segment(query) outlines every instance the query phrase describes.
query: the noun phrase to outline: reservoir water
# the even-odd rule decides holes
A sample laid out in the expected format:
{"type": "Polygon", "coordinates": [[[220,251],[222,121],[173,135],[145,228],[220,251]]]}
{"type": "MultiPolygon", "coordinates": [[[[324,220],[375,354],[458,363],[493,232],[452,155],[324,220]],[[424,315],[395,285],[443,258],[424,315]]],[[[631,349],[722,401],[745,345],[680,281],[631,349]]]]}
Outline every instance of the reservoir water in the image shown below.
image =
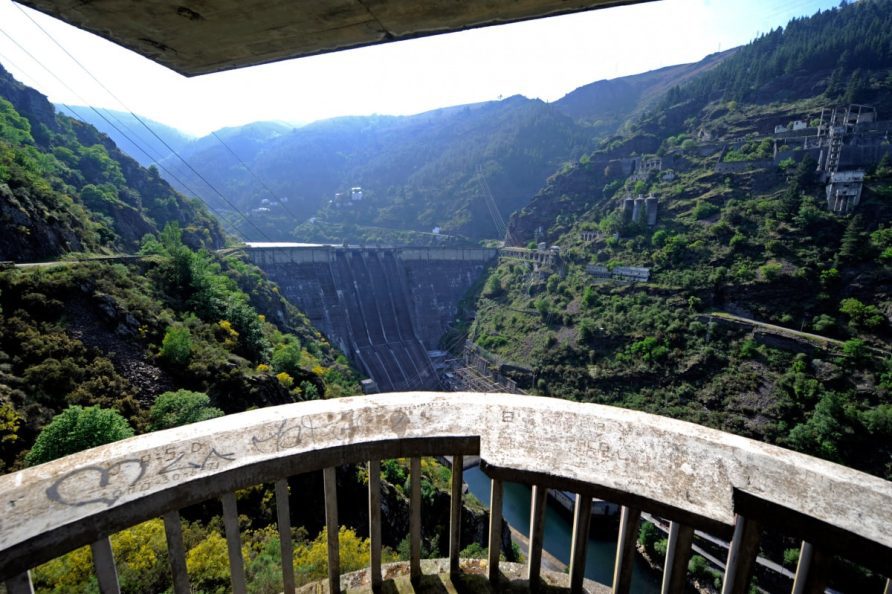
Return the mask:
{"type": "MultiPolygon", "coordinates": [[[[616,547],[616,533],[609,536],[596,534],[589,538],[585,577],[609,586],[611,584],[616,547]]],[[[545,513],[544,549],[564,563],[569,565],[572,534],[571,524],[566,517],[557,511],[553,502],[549,501],[545,513]]],[[[525,535],[529,535],[530,505],[531,488],[525,485],[505,482],[504,486],[503,503],[503,518],[511,526],[525,535]]],[[[660,590],[660,576],[655,574],[637,554],[634,561],[633,577],[631,587],[632,594],[657,594],[660,590]]],[[[490,497],[490,480],[477,466],[464,471],[464,479],[472,493],[488,507],[490,497]]]]}

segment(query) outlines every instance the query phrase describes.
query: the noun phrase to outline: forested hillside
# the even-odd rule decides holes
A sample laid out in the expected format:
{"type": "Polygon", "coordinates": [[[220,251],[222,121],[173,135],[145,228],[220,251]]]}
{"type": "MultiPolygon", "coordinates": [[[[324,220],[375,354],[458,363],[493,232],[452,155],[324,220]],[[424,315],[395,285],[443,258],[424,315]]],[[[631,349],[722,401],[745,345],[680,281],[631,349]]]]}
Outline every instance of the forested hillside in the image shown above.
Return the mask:
{"type": "Polygon", "coordinates": [[[888,478],[892,477],[892,327],[892,146],[883,134],[892,118],[891,2],[870,0],[800,19],[751,43],[708,72],[682,85],[626,126],[625,132],[551,177],[532,202],[514,216],[509,227],[520,246],[538,235],[561,250],[554,266],[534,270],[526,263],[505,258],[490,276],[477,302],[476,318],[468,327],[471,338],[535,393],[626,406],[690,420],[821,456],[888,478]],[[829,212],[825,172],[817,171],[820,148],[803,149],[805,135],[817,136],[823,108],[847,106],[852,99],[876,108],[877,117],[847,138],[842,154],[866,173],[859,204],[850,212],[829,212]],[[659,206],[654,226],[624,210],[625,197],[654,196],[659,206]],[[650,269],[647,282],[624,277],[621,266],[650,269]]]}
{"type": "MultiPolygon", "coordinates": [[[[153,170],[141,167],[92,126],[56,113],[43,95],[16,82],[4,71],[0,71],[0,259],[19,263],[58,259],[65,263],[6,268],[0,278],[0,472],[21,467],[41,430],[71,405],[115,410],[129,430],[143,431],[153,427],[152,414],[162,394],[188,390],[196,396],[165,397],[192,402],[200,397],[218,414],[241,411],[254,406],[357,393],[356,377],[345,360],[255,268],[238,256],[221,257],[212,251],[225,243],[218,224],[201,202],[182,197],[153,170]],[[90,260],[96,255],[130,254],[119,263],[90,260]]],[[[43,454],[32,454],[31,463],[43,461],[43,454]]]]}
{"type": "Polygon", "coordinates": [[[78,119],[93,126],[109,136],[121,150],[146,168],[171,154],[170,150],[181,151],[196,139],[174,128],[141,116],[137,117],[130,113],[111,109],[62,104],[56,105],[57,111],[65,115],[74,115],[78,119]]]}
{"type": "MultiPolygon", "coordinates": [[[[216,184],[229,190],[232,200],[243,210],[265,209],[254,212],[251,219],[275,239],[294,239],[293,228],[315,215],[318,224],[358,224],[390,229],[429,232],[436,226],[446,233],[478,238],[498,236],[491,216],[484,205],[482,185],[485,176],[503,218],[526,202],[530,194],[559,163],[592,147],[590,135],[573,121],[542,102],[514,97],[497,102],[448,108],[408,117],[380,116],[348,117],[314,123],[284,134],[269,137],[254,145],[243,140],[249,128],[229,137],[238,160],[221,145],[211,142],[184,153],[192,165],[216,184]],[[363,204],[351,204],[348,193],[353,186],[363,187],[363,204]],[[338,192],[348,196],[343,204],[334,199],[338,192]],[[257,179],[238,161],[246,163],[257,179]]],[[[313,228],[304,226],[298,239],[312,239],[313,228]]]]}
{"type": "MultiPolygon", "coordinates": [[[[525,205],[553,170],[594,148],[603,137],[614,134],[628,119],[661,97],[669,86],[696,76],[722,62],[733,50],[697,62],[585,85],[550,105],[518,96],[499,101],[445,108],[407,117],[377,116],[335,118],[296,128],[270,121],[226,129],[182,145],[161,126],[158,130],[192,167],[252,219],[247,224],[206,184],[165,149],[127,114],[114,114],[126,125],[121,129],[141,138],[151,154],[164,155],[162,175],[179,184],[168,172],[187,185],[179,190],[198,192],[215,211],[252,240],[270,238],[280,240],[406,243],[463,242],[502,238],[503,230],[497,221],[525,205]],[[357,186],[363,189],[362,204],[350,200],[350,189],[357,186]],[[437,227],[439,238],[430,234],[437,227]]],[[[129,147],[129,141],[91,111],[78,108],[90,122],[129,147]]]]}
{"type": "Polygon", "coordinates": [[[136,251],[144,235],[159,232],[167,223],[177,223],[183,229],[187,242],[196,247],[222,247],[224,240],[220,227],[200,201],[186,198],[174,191],[155,169],[146,169],[120,151],[110,139],[91,126],[57,113],[43,95],[19,83],[0,67],[0,221],[4,231],[0,236],[0,259],[18,261],[45,260],[73,252],[114,253],[136,251]]]}

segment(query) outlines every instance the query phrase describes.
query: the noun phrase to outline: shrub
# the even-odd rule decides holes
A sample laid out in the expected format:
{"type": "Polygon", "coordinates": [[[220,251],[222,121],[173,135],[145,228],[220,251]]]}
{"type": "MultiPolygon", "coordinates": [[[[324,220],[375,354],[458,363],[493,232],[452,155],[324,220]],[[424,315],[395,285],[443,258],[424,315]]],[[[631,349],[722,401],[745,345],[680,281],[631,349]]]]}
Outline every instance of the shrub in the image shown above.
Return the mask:
{"type": "Polygon", "coordinates": [[[843,314],[849,317],[852,325],[857,328],[863,328],[874,329],[880,327],[884,321],[884,317],[882,313],[876,306],[863,304],[860,300],[854,298],[846,298],[841,301],[839,310],[843,314]]]}
{"type": "Polygon", "coordinates": [[[130,437],[135,434],[127,421],[117,411],[96,406],[84,408],[79,406],[71,406],[55,417],[39,434],[33,447],[26,457],[26,463],[31,466],[43,463],[81,451],[130,437]]]}
{"type": "Polygon", "coordinates": [[[149,411],[149,430],[160,430],[193,423],[218,417],[223,415],[223,411],[210,405],[210,399],[206,394],[184,390],[165,392],[158,396],[149,411]]]}
{"type": "Polygon", "coordinates": [[[661,533],[657,527],[651,522],[643,521],[638,536],[638,541],[649,553],[653,553],[654,545],[659,538],[661,533]]]}
{"type": "Polygon", "coordinates": [[[222,591],[229,586],[230,578],[230,572],[228,560],[228,553],[226,540],[216,532],[211,532],[208,536],[187,552],[186,559],[187,570],[194,587],[201,591],[215,592],[222,591]]]}
{"type": "Polygon", "coordinates": [[[192,339],[189,329],[181,325],[175,325],[167,328],[165,335],[162,341],[162,346],[160,352],[161,357],[177,365],[185,365],[189,362],[192,352],[192,339]]]}
{"type": "Polygon", "coordinates": [[[284,372],[293,377],[299,376],[301,372],[300,366],[302,357],[301,348],[299,343],[295,338],[283,344],[276,346],[273,352],[271,362],[273,370],[277,372],[284,372]]]}
{"type": "Polygon", "coordinates": [[[741,342],[739,352],[741,357],[746,358],[752,358],[758,354],[758,346],[756,342],[752,339],[748,339],[741,342]]]}
{"type": "Polygon", "coordinates": [[[843,345],[843,351],[844,355],[857,362],[864,361],[868,356],[868,348],[862,339],[849,339],[843,345]]]}
{"type": "Polygon", "coordinates": [[[280,384],[286,388],[290,388],[293,386],[294,380],[292,376],[286,372],[281,372],[276,374],[276,377],[280,384]]]}
{"type": "Polygon", "coordinates": [[[660,361],[668,356],[669,350],[664,344],[660,342],[654,337],[647,337],[632,344],[629,348],[629,353],[634,356],[639,356],[642,361],[648,363],[660,361]]]}
{"type": "Polygon", "coordinates": [[[835,327],[836,323],[834,318],[825,314],[820,314],[813,319],[812,326],[815,331],[819,333],[824,333],[830,331],[835,327]]]}
{"type": "Polygon", "coordinates": [[[305,400],[314,400],[320,397],[319,391],[315,384],[309,381],[302,381],[299,386],[304,401],[305,400]]]}
{"type": "Polygon", "coordinates": [[[484,297],[495,298],[503,294],[503,289],[500,278],[497,275],[493,274],[487,280],[484,287],[483,293],[484,297]]]}
{"type": "Polygon", "coordinates": [[[584,343],[589,343],[596,337],[596,326],[593,320],[587,319],[583,319],[578,326],[579,330],[579,340],[584,343]]]}
{"type": "Polygon", "coordinates": [[[655,555],[660,559],[665,559],[666,554],[668,547],[668,539],[663,538],[655,542],[653,547],[655,555]]]}
{"type": "Polygon", "coordinates": [[[780,277],[782,273],[782,268],[781,264],[774,262],[769,262],[759,267],[759,272],[762,278],[769,282],[773,281],[780,277]]]}
{"type": "Polygon", "coordinates": [[[800,548],[789,548],[784,550],[783,555],[783,566],[790,568],[795,568],[798,563],[800,552],[800,548]]]}
{"type": "Polygon", "coordinates": [[[711,203],[704,201],[699,201],[691,212],[697,220],[702,220],[710,217],[719,212],[719,208],[711,203]]]}
{"type": "Polygon", "coordinates": [[[488,552],[488,548],[482,546],[478,543],[474,542],[461,550],[459,556],[463,558],[483,559],[487,558],[488,552]]]}
{"type": "Polygon", "coordinates": [[[583,305],[588,308],[592,307],[596,304],[597,300],[597,294],[592,286],[587,286],[584,290],[582,300],[583,305]]]}

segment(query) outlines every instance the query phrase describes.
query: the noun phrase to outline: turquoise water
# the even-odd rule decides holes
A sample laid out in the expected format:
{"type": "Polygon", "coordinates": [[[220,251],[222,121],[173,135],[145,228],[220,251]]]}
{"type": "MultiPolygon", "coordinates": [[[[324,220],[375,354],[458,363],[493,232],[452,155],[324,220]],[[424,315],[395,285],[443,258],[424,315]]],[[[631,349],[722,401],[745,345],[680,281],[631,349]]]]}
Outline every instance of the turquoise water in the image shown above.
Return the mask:
{"type": "MultiPolygon", "coordinates": [[[[587,548],[586,577],[602,584],[611,585],[616,546],[616,534],[609,537],[591,536],[587,548]]],[[[546,507],[545,520],[544,549],[566,564],[569,564],[572,529],[570,521],[556,509],[556,505],[550,501],[546,507]]],[[[514,528],[525,535],[529,535],[530,504],[531,488],[525,485],[513,483],[504,483],[503,508],[503,518],[514,528]]],[[[636,554],[631,589],[631,594],[657,594],[660,590],[660,578],[636,554]]],[[[477,467],[464,471],[464,479],[475,496],[488,506],[490,497],[490,479],[477,467]]]]}

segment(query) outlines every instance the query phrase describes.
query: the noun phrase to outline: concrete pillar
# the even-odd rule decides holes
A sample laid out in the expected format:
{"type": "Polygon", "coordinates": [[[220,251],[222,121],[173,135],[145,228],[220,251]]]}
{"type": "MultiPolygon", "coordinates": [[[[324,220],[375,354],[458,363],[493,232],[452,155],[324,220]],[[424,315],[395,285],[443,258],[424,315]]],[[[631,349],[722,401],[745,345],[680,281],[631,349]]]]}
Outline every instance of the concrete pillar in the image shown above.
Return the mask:
{"type": "Polygon", "coordinates": [[[370,578],[372,591],[377,593],[381,590],[382,584],[381,564],[382,548],[381,525],[381,498],[380,475],[380,460],[371,460],[368,466],[369,484],[369,520],[370,526],[369,530],[370,538],[370,578]]]}
{"type": "Polygon", "coordinates": [[[277,526],[279,534],[283,577],[284,591],[289,594],[295,590],[295,578],[293,558],[293,546],[291,532],[289,493],[287,479],[282,479],[275,482],[277,518],[277,526]]]}
{"type": "Polygon", "coordinates": [[[578,494],[575,501],[572,539],[571,543],[570,576],[570,586],[571,594],[581,594],[583,590],[583,585],[586,561],[586,555],[591,517],[592,497],[578,494]]]}
{"type": "Polygon", "coordinates": [[[540,575],[544,533],[544,517],[547,489],[541,486],[533,485],[531,499],[531,510],[529,544],[527,571],[527,575],[530,590],[538,590],[540,575]]]}
{"type": "Polygon", "coordinates": [[[174,510],[165,514],[163,518],[173,581],[174,594],[190,594],[191,590],[186,567],[185,550],[182,534],[180,515],[178,511],[174,510]]]}
{"type": "Polygon", "coordinates": [[[639,509],[622,506],[613,578],[612,594],[628,594],[630,588],[634,556],[636,551],[635,546],[641,512],[639,509]]]}
{"type": "Polygon", "coordinates": [[[746,594],[749,590],[749,584],[753,571],[758,550],[758,545],[761,531],[761,527],[758,522],[739,515],[736,515],[735,528],[728,555],[722,589],[722,594],[746,594]]]}
{"type": "Polygon", "coordinates": [[[449,559],[450,573],[455,574],[459,572],[459,559],[461,527],[462,494],[463,476],[463,455],[454,455],[452,463],[451,503],[450,516],[449,545],[449,559]]]}
{"type": "Polygon", "coordinates": [[[499,561],[501,549],[503,485],[502,481],[498,479],[491,479],[491,486],[489,534],[488,555],[489,553],[488,572],[489,583],[494,587],[498,585],[499,581],[499,561]]]}
{"type": "Polygon", "coordinates": [[[336,470],[333,466],[323,470],[323,479],[326,523],[327,533],[329,594],[336,594],[340,592],[339,526],[338,520],[336,478],[336,470]]]}
{"type": "Polygon", "coordinates": [[[228,493],[222,496],[224,524],[230,568],[230,576],[233,594],[247,594],[246,578],[242,554],[236,500],[234,493],[228,493]]]}

